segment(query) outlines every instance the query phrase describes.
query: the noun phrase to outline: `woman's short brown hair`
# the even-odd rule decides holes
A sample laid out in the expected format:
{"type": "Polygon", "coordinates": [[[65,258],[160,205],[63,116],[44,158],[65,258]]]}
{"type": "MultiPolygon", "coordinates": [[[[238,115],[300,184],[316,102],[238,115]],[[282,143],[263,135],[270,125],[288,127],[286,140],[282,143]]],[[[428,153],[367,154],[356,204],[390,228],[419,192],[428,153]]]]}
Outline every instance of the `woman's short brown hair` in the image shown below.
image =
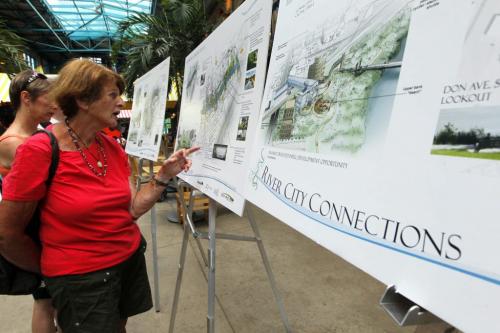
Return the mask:
{"type": "Polygon", "coordinates": [[[122,95],[124,88],[124,81],[120,75],[105,67],[85,59],[73,59],[64,66],[59,73],[57,79],[53,85],[50,94],[51,99],[58,104],[67,118],[71,118],[78,113],[78,107],[77,100],[83,101],[87,103],[91,103],[97,100],[101,97],[103,86],[107,83],[114,82],[122,95]]]}
{"type": "Polygon", "coordinates": [[[9,91],[9,95],[14,111],[17,111],[21,105],[21,91],[27,91],[30,95],[33,100],[35,100],[40,96],[44,94],[49,92],[50,86],[51,85],[47,78],[42,74],[40,74],[30,69],[27,69],[15,75],[13,79],[10,84],[9,91]]]}

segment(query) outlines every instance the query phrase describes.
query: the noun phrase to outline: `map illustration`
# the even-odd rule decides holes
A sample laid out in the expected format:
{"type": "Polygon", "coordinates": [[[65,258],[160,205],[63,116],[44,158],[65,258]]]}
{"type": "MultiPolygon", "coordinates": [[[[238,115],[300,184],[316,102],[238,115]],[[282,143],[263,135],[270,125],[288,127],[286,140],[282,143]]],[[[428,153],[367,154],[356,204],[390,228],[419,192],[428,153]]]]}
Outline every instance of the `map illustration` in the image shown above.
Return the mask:
{"type": "Polygon", "coordinates": [[[266,72],[271,19],[272,2],[268,0],[247,0],[236,10],[186,58],[181,107],[175,149],[198,146],[200,151],[192,155],[193,167],[187,172],[180,173],[179,177],[237,214],[242,215],[245,202],[243,192],[246,170],[258,123],[266,72]]]}
{"type": "MultiPolygon", "coordinates": [[[[182,104],[182,110],[188,110],[194,112],[193,116],[199,118],[193,122],[189,122],[184,119],[179,129],[178,139],[179,143],[178,148],[182,148],[197,145],[201,146],[207,155],[211,155],[215,145],[229,145],[236,140],[237,125],[239,118],[239,114],[233,111],[238,108],[239,100],[243,87],[244,67],[248,50],[242,45],[235,42],[230,44],[219,53],[213,53],[203,60],[203,65],[201,71],[196,60],[193,65],[187,64],[185,69],[190,73],[185,84],[187,100],[182,104]]],[[[240,36],[245,33],[241,31],[240,36]]]]}
{"type": "Polygon", "coordinates": [[[370,1],[353,1],[337,15],[308,29],[288,42],[288,47],[282,60],[276,62],[277,66],[270,77],[270,87],[266,91],[262,122],[262,128],[267,128],[265,143],[272,146],[326,154],[330,154],[336,151],[352,154],[358,152],[373,136],[375,141],[384,136],[396,90],[407,35],[410,22],[411,9],[407,2],[391,0],[372,0],[370,1]]]}
{"type": "Polygon", "coordinates": [[[201,128],[199,140],[209,145],[216,144],[228,144],[232,138],[229,134],[235,130],[231,125],[235,120],[237,113],[231,112],[235,107],[235,102],[241,88],[242,71],[239,51],[234,46],[223,53],[219,59],[215,59],[212,69],[212,73],[208,75],[210,78],[204,86],[205,91],[204,96],[203,107],[201,113],[201,128]]]}
{"type": "Polygon", "coordinates": [[[132,108],[132,112],[126,148],[126,152],[131,155],[155,161],[158,157],[162,133],[168,89],[168,81],[170,58],[169,57],[134,82],[134,100],[132,108]]]}

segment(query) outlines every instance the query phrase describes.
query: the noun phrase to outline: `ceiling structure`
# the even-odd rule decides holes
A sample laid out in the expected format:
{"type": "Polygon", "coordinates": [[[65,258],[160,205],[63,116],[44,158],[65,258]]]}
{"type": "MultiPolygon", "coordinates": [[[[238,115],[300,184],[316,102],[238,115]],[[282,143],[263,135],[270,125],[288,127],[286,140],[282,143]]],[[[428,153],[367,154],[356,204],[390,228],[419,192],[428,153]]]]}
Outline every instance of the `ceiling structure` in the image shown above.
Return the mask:
{"type": "Polygon", "coordinates": [[[146,13],[153,13],[158,5],[157,0],[1,0],[0,5],[0,18],[4,19],[9,27],[26,40],[29,45],[37,52],[41,54],[51,62],[61,63],[68,59],[76,56],[109,58],[113,41],[115,37],[119,22],[137,12],[146,13]]]}
{"type": "Polygon", "coordinates": [[[91,40],[107,41],[108,45],[101,45],[106,42],[101,42],[100,46],[110,48],[110,40],[115,36],[119,23],[136,12],[147,13],[151,13],[152,4],[152,0],[67,0],[43,0],[59,22],[67,36],[73,41],[81,43],[83,48],[86,48],[85,43],[91,40]]]}

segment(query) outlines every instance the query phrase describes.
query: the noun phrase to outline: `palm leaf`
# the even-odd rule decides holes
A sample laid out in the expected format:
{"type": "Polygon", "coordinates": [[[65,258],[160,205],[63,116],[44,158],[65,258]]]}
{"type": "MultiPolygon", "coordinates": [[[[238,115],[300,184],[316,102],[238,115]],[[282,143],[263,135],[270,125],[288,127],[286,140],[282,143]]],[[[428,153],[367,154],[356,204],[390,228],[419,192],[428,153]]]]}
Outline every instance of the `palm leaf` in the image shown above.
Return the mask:
{"type": "Polygon", "coordinates": [[[116,62],[124,58],[124,63],[119,66],[126,82],[127,95],[132,96],[133,90],[133,82],[152,68],[168,57],[171,57],[170,81],[176,83],[181,95],[185,57],[206,37],[213,27],[206,22],[203,0],[163,0],[163,10],[158,11],[156,15],[150,15],[142,13],[138,13],[121,22],[118,29],[119,38],[113,47],[112,57],[116,62]]]}
{"type": "Polygon", "coordinates": [[[29,67],[28,66],[21,55],[24,50],[24,40],[19,36],[13,32],[9,30],[5,22],[0,19],[0,72],[4,72],[10,74],[16,73],[29,67]]]}

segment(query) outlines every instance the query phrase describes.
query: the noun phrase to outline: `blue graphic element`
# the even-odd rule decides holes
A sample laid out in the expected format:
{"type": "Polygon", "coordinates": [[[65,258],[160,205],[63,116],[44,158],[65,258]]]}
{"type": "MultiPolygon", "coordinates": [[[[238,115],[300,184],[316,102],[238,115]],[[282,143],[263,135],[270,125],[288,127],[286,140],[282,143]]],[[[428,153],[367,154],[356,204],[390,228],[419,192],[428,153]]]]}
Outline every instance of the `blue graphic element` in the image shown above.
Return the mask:
{"type": "Polygon", "coordinates": [[[312,220],[346,235],[384,248],[418,259],[461,273],[465,274],[478,279],[500,286],[500,281],[498,278],[492,277],[461,268],[457,266],[426,257],[385,243],[372,239],[360,235],[323,221],[320,217],[300,206],[292,204],[292,203],[279,195],[274,191],[259,177],[257,177],[267,190],[272,193],[275,197],[294,210],[312,220]]]}

